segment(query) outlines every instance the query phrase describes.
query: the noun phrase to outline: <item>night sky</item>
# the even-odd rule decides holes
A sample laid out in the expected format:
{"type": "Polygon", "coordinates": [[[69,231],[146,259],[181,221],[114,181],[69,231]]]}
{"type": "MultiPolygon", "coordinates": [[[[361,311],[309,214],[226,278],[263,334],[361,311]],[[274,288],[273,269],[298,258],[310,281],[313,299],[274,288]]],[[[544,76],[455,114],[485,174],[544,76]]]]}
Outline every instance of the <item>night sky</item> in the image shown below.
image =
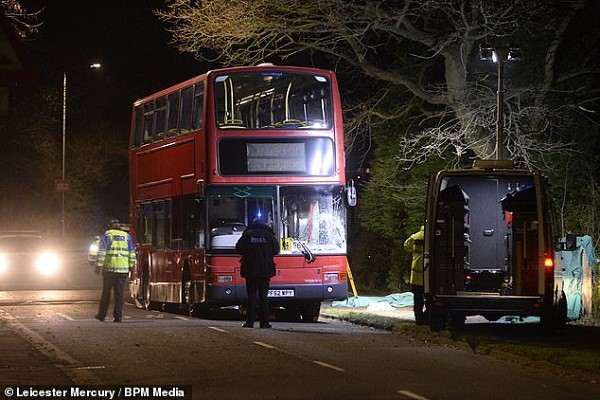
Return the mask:
{"type": "Polygon", "coordinates": [[[30,12],[43,8],[39,33],[35,39],[26,43],[38,74],[37,82],[52,85],[55,81],[61,86],[63,71],[67,71],[68,83],[68,99],[77,99],[77,104],[69,104],[70,111],[86,113],[86,119],[97,118],[111,119],[117,125],[128,129],[132,101],[201,73],[210,68],[194,60],[191,55],[182,55],[169,43],[170,38],[164,24],[155,17],[153,11],[164,6],[164,1],[150,0],[21,0],[22,5],[30,12]],[[102,63],[102,69],[98,71],[89,70],[89,65],[94,62],[102,63]]]}
{"type": "MultiPolygon", "coordinates": [[[[34,79],[9,84],[10,115],[3,121],[6,134],[0,150],[6,165],[19,165],[13,174],[7,174],[0,184],[10,188],[0,204],[0,224],[8,224],[12,218],[35,229],[59,229],[60,198],[53,190],[42,205],[26,200],[35,197],[30,191],[39,186],[47,189],[60,175],[59,144],[61,140],[63,73],[67,74],[67,121],[66,126],[67,158],[66,177],[71,178],[69,144],[76,143],[76,138],[106,132],[119,139],[124,146],[114,151],[125,155],[130,131],[131,110],[134,101],[162,89],[201,74],[215,66],[202,65],[190,55],[181,55],[170,43],[170,36],[164,24],[154,15],[153,11],[164,6],[164,1],[151,0],[20,0],[21,5],[31,13],[41,10],[39,33],[23,42],[35,71],[34,79]],[[10,133],[29,125],[49,129],[52,140],[46,141],[38,136],[33,150],[23,142],[19,151],[12,145],[7,144],[11,137],[10,133]],[[57,151],[56,159],[36,159],[38,148],[44,148],[45,142],[57,151]],[[4,155],[27,151],[34,157],[23,163],[4,155]],[[56,167],[56,171],[45,168],[48,176],[41,174],[37,168],[48,163],[56,167]],[[100,70],[89,69],[90,63],[102,63],[100,70]]],[[[93,191],[91,209],[67,218],[67,224],[74,227],[79,218],[81,228],[97,234],[107,216],[126,220],[128,202],[127,178],[117,166],[105,172],[110,175],[111,185],[83,189],[78,192],[93,191]]],[[[74,189],[67,197],[67,214],[77,200],[74,189]]]]}

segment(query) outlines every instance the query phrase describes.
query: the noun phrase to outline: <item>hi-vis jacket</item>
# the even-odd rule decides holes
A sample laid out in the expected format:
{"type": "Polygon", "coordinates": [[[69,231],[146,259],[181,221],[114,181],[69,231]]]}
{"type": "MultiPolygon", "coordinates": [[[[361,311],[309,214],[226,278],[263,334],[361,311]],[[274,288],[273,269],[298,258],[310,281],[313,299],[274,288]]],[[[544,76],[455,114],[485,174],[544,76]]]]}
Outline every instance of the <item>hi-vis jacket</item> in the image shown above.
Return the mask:
{"type": "Polygon", "coordinates": [[[103,272],[124,273],[128,273],[130,268],[134,267],[136,260],[134,243],[131,236],[126,232],[116,229],[110,229],[100,238],[97,256],[97,267],[101,268],[103,272]]]}
{"type": "Polygon", "coordinates": [[[423,255],[424,233],[424,226],[421,226],[421,229],[417,232],[413,234],[405,241],[404,246],[406,251],[412,252],[411,272],[410,283],[414,285],[423,285],[423,255]]]}

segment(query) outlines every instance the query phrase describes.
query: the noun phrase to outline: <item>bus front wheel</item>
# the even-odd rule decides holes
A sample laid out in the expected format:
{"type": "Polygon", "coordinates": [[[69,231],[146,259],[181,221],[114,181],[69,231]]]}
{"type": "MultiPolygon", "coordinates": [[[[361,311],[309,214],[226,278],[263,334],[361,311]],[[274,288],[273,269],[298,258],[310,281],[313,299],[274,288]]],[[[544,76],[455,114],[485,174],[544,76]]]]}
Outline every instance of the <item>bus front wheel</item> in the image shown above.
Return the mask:
{"type": "Polygon", "coordinates": [[[307,323],[312,323],[317,322],[320,314],[321,302],[314,302],[312,303],[308,303],[303,305],[300,310],[301,316],[301,321],[307,323]]]}

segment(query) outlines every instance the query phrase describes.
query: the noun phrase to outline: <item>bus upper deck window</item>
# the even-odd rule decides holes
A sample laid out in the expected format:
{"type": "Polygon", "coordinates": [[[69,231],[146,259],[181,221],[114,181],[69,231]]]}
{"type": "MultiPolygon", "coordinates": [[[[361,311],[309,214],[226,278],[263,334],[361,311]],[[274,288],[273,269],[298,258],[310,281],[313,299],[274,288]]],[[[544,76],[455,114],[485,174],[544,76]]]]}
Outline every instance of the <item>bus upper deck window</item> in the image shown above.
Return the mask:
{"type": "Polygon", "coordinates": [[[214,81],[215,87],[214,97],[217,126],[222,129],[271,129],[284,130],[307,129],[329,129],[332,125],[332,106],[330,81],[324,76],[301,73],[291,73],[274,70],[255,73],[246,72],[217,76],[214,81]]]}
{"type": "Polygon", "coordinates": [[[193,103],[192,116],[192,129],[197,130],[202,127],[202,123],[203,101],[204,95],[203,91],[204,85],[200,83],[196,85],[193,103]]]}
{"type": "Polygon", "coordinates": [[[154,103],[150,102],[144,106],[143,129],[143,143],[145,144],[149,143],[153,141],[154,125],[154,103]]]}
{"type": "Polygon", "coordinates": [[[166,136],[169,137],[175,136],[177,133],[177,128],[179,112],[179,92],[169,94],[167,98],[167,115],[166,136]]]}
{"type": "Polygon", "coordinates": [[[155,119],[154,136],[154,140],[159,140],[165,138],[165,132],[166,114],[167,110],[166,105],[166,98],[163,97],[156,100],[155,119]]]}
{"type": "Polygon", "coordinates": [[[191,131],[191,127],[193,104],[193,86],[185,87],[181,92],[181,111],[179,127],[179,134],[186,134],[191,131]]]}
{"type": "Polygon", "coordinates": [[[135,123],[134,127],[133,144],[132,142],[133,147],[137,147],[142,144],[144,116],[144,111],[143,106],[137,105],[134,109],[134,119],[135,123]]]}

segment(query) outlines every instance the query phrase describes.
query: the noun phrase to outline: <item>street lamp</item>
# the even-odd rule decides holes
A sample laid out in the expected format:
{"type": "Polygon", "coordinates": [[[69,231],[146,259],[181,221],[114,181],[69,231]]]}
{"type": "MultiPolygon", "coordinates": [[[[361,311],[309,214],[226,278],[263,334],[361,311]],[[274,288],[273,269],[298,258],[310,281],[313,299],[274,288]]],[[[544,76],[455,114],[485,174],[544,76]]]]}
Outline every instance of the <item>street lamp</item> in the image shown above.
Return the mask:
{"type": "Polygon", "coordinates": [[[480,44],[480,55],[482,60],[491,60],[497,64],[498,76],[497,103],[496,137],[495,151],[496,159],[503,159],[502,149],[504,122],[504,63],[509,60],[515,60],[519,59],[520,53],[520,49],[515,47],[505,46],[494,47],[488,44],[480,44]]]}
{"type": "MultiPolygon", "coordinates": [[[[69,185],[66,179],[66,127],[67,105],[67,74],[65,70],[63,74],[63,103],[62,126],[62,163],[61,186],[57,185],[57,189],[61,191],[61,237],[65,239],[65,228],[66,224],[65,215],[65,192],[69,189],[69,185]]],[[[101,64],[97,63],[93,63],[89,67],[95,69],[101,68],[101,64]]]]}

